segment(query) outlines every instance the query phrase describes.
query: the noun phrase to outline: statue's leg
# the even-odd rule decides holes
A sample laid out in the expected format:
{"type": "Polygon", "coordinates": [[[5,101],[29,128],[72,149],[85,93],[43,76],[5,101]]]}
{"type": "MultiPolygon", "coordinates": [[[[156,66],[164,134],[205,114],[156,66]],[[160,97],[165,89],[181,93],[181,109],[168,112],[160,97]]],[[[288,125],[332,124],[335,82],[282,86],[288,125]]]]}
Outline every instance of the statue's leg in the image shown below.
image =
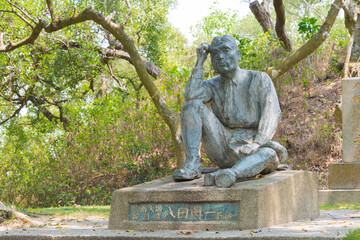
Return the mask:
{"type": "MultiPolygon", "coordinates": [[[[209,116],[203,120],[203,130],[202,143],[208,158],[221,169],[230,168],[236,164],[240,160],[240,155],[235,152],[229,145],[232,134],[230,129],[225,128],[212,112],[206,115],[209,116]]],[[[210,186],[215,184],[215,178],[218,173],[218,171],[206,174],[204,178],[204,182],[206,186],[210,186]]]]}
{"type": "Polygon", "coordinates": [[[174,180],[190,180],[201,177],[199,152],[202,133],[202,125],[201,112],[203,103],[195,100],[196,101],[189,101],[184,103],[182,111],[181,121],[181,125],[182,137],[184,144],[186,152],[186,158],[185,163],[182,169],[176,169],[173,175],[174,180]]]}
{"type": "Polygon", "coordinates": [[[229,129],[225,128],[222,124],[212,112],[208,109],[209,113],[206,114],[206,117],[203,122],[203,127],[202,144],[208,158],[221,169],[233,167],[237,163],[240,158],[238,154],[234,150],[230,148],[229,144],[232,134],[229,129]]]}
{"type": "Polygon", "coordinates": [[[211,110],[199,100],[195,100],[186,102],[183,107],[181,121],[182,139],[183,137],[184,144],[186,151],[186,160],[183,168],[175,171],[173,175],[174,179],[179,181],[184,180],[190,180],[201,177],[199,152],[201,139],[203,141],[203,145],[210,160],[220,167],[223,168],[232,166],[236,163],[238,159],[234,153],[233,156],[229,156],[228,139],[232,136],[226,130],[211,110]]]}
{"type": "Polygon", "coordinates": [[[265,147],[266,148],[261,148],[253,154],[245,157],[239,160],[232,168],[225,169],[219,171],[215,178],[215,185],[219,187],[230,187],[235,183],[237,178],[241,178],[252,177],[264,171],[269,172],[275,170],[279,163],[278,157],[277,156],[275,150],[265,147]]]}

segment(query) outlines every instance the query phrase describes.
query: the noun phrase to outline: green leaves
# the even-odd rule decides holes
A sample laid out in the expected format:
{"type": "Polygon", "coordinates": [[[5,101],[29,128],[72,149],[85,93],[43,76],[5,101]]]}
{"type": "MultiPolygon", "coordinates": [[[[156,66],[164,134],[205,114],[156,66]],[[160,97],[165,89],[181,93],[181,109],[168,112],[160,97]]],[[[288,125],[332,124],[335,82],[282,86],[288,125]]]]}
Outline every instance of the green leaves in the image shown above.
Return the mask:
{"type": "Polygon", "coordinates": [[[307,40],[311,38],[313,34],[317,32],[319,30],[320,26],[321,25],[317,24],[316,25],[317,19],[313,17],[312,18],[304,17],[301,22],[298,23],[298,32],[305,35],[305,39],[307,40]]]}
{"type": "Polygon", "coordinates": [[[210,37],[220,36],[228,34],[230,34],[233,27],[239,20],[238,16],[235,11],[233,11],[229,9],[226,11],[222,11],[218,9],[214,9],[209,15],[205,17],[196,25],[194,29],[192,29],[193,35],[195,37],[203,36],[210,37]]]}

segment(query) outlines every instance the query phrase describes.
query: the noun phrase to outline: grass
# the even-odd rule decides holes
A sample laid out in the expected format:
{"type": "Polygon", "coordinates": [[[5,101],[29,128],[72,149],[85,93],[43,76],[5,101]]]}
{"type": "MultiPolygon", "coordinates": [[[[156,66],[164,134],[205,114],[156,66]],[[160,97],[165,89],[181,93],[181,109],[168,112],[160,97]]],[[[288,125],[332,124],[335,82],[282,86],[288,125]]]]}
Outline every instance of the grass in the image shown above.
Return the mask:
{"type": "Polygon", "coordinates": [[[26,209],[26,213],[30,214],[28,215],[35,214],[40,214],[56,216],[63,217],[67,216],[68,217],[81,218],[85,218],[89,216],[95,216],[107,218],[109,217],[110,207],[111,206],[83,206],[77,207],[73,206],[69,206],[67,207],[63,207],[41,208],[36,208],[26,209]]]}
{"type": "MultiPolygon", "coordinates": [[[[72,206],[65,207],[61,207],[41,208],[34,208],[24,209],[24,212],[30,215],[34,214],[59,216],[62,217],[68,216],[75,217],[79,217],[96,216],[108,218],[110,210],[110,206],[78,206],[80,207],[72,206]]],[[[340,203],[342,204],[326,205],[321,205],[319,210],[332,210],[351,209],[360,210],[360,203],[351,204],[347,203],[340,203]]]]}
{"type": "Polygon", "coordinates": [[[356,210],[360,210],[360,203],[348,204],[350,203],[340,203],[342,204],[326,205],[322,205],[320,206],[320,210],[338,210],[347,209],[356,210]]]}
{"type": "Polygon", "coordinates": [[[360,238],[360,229],[354,229],[356,230],[349,231],[346,236],[346,237],[342,239],[344,240],[359,240],[360,238]]]}

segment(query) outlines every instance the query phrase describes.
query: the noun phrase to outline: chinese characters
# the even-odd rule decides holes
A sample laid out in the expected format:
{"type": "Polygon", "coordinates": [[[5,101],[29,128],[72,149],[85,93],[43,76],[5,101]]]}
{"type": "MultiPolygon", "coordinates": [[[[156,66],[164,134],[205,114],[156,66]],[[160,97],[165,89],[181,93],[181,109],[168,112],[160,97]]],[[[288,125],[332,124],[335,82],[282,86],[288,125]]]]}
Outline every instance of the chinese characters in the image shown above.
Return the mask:
{"type": "Polygon", "coordinates": [[[233,221],[237,220],[238,216],[238,204],[234,203],[214,203],[208,204],[203,203],[197,204],[193,203],[187,204],[183,203],[181,204],[136,204],[130,205],[129,210],[129,220],[134,221],[233,221]]]}

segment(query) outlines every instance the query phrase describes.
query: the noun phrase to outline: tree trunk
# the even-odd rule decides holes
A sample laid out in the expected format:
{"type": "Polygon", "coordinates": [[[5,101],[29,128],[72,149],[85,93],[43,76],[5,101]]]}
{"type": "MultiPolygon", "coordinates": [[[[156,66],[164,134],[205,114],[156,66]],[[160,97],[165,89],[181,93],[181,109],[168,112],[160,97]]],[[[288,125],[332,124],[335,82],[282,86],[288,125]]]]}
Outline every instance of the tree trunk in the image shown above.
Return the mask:
{"type": "Polygon", "coordinates": [[[267,72],[273,80],[274,80],[281,76],[294,66],[296,64],[308,56],[316,50],[327,38],[340,10],[342,6],[342,0],[335,0],[333,4],[332,4],[325,21],[322,25],[318,32],[302,46],[288,57],[281,61],[277,66],[267,69],[267,72]]]}
{"type": "MultiPolygon", "coordinates": [[[[183,166],[185,157],[185,150],[182,144],[180,128],[180,113],[171,110],[162,97],[160,92],[152,80],[142,59],[134,43],[125,32],[122,25],[116,24],[108,18],[91,8],[87,8],[83,12],[76,14],[69,18],[55,21],[45,27],[45,31],[49,33],[57,31],[68,26],[89,20],[91,20],[102,26],[106,30],[112,34],[122,45],[124,49],[129,55],[141,82],[142,82],[160,115],[170,129],[172,137],[173,143],[176,149],[175,154],[177,162],[177,167],[180,168],[183,166]]],[[[31,39],[26,41],[33,41],[32,37],[31,39]]],[[[33,37],[34,33],[30,36],[33,37]]]]}
{"type": "Polygon", "coordinates": [[[26,222],[31,224],[31,226],[36,227],[38,227],[44,225],[43,223],[33,219],[28,216],[24,214],[8,208],[1,202],[0,203],[0,224],[4,221],[12,219],[12,217],[15,217],[26,222]]]}
{"type": "Polygon", "coordinates": [[[174,146],[174,152],[177,164],[177,168],[179,169],[182,168],[185,163],[185,147],[181,138],[180,125],[177,132],[171,132],[172,139],[174,146]]]}
{"type": "Polygon", "coordinates": [[[285,27],[286,18],[285,17],[285,9],[282,0],[273,0],[273,4],[275,9],[276,15],[276,24],[275,28],[278,39],[283,42],[284,46],[284,49],[289,52],[292,50],[291,42],[286,32],[285,27]]]}
{"type": "Polygon", "coordinates": [[[286,22],[285,13],[285,9],[282,0],[274,0],[273,3],[276,13],[276,24],[274,29],[274,24],[271,18],[270,13],[268,8],[269,0],[263,0],[261,5],[257,0],[250,3],[249,7],[265,33],[269,31],[270,28],[273,31],[274,37],[278,38],[283,44],[286,51],[290,52],[292,49],[291,42],[286,32],[285,27],[285,20],[286,22]]]}
{"type": "Polygon", "coordinates": [[[123,46],[125,51],[129,54],[140,80],[143,84],[151,98],[161,116],[169,128],[171,132],[173,142],[175,149],[175,154],[177,162],[177,167],[179,168],[183,166],[185,157],[185,150],[182,144],[180,128],[180,114],[177,112],[171,110],[162,97],[160,92],[153,82],[139,53],[135,46],[133,41],[130,39],[121,26],[117,25],[112,22],[108,21],[104,16],[97,12],[91,9],[87,9],[87,14],[90,18],[92,20],[101,25],[105,29],[110,32],[114,37],[120,41],[123,46]]]}
{"type": "Polygon", "coordinates": [[[360,57],[360,20],[358,17],[360,10],[360,0],[349,0],[344,2],[343,8],[345,13],[345,25],[349,32],[351,37],[348,44],[345,60],[344,69],[344,76],[345,78],[349,77],[358,76],[359,66],[358,62],[360,57]]]}
{"type": "Polygon", "coordinates": [[[359,62],[360,58],[360,18],[357,17],[354,28],[353,42],[351,50],[350,60],[349,63],[350,77],[355,77],[359,76],[360,66],[359,62]]]}
{"type": "Polygon", "coordinates": [[[274,29],[274,25],[271,19],[270,13],[269,12],[264,1],[261,5],[257,0],[255,1],[250,3],[249,7],[252,12],[263,29],[264,32],[268,32],[270,28],[275,33],[274,29]]]}
{"type": "Polygon", "coordinates": [[[350,77],[351,73],[350,75],[350,70],[349,66],[350,64],[351,50],[353,45],[354,37],[352,34],[351,36],[347,47],[345,60],[344,65],[344,72],[343,77],[346,78],[350,77]]]}

